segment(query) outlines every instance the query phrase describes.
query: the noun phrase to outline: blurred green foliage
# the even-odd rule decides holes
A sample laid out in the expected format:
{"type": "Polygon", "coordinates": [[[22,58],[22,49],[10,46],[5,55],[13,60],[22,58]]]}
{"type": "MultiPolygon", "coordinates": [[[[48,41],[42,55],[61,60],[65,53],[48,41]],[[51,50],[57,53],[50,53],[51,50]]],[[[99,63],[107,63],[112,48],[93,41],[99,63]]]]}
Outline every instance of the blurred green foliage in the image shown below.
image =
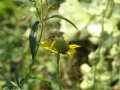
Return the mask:
{"type": "Polygon", "coordinates": [[[74,0],[74,2],[71,0],[66,0],[66,2],[62,3],[59,9],[59,12],[64,16],[73,22],[79,28],[81,32],[80,36],[77,36],[77,39],[76,36],[76,31],[67,23],[63,21],[61,21],[61,26],[60,30],[65,33],[63,35],[71,39],[71,41],[76,41],[80,43],[82,47],[81,48],[78,52],[82,54],[82,57],[86,57],[87,55],[87,58],[81,58],[80,54],[78,54],[79,60],[79,62],[81,62],[84,60],[84,63],[83,62],[81,66],[80,64],[80,71],[82,75],[83,80],[82,81],[80,84],[80,87],[84,90],[110,90],[114,89],[115,87],[119,90],[120,86],[119,81],[120,63],[119,56],[119,49],[114,50],[116,49],[114,48],[117,47],[119,48],[120,28],[120,16],[119,7],[120,1],[118,0],[100,0],[102,1],[96,0],[83,0],[77,1],[79,0],[74,0]],[[114,82],[111,87],[110,85],[114,82]],[[87,54],[85,51],[85,50],[88,52],[87,54]],[[85,60],[83,59],[87,59],[88,60],[85,60]],[[87,46],[86,44],[87,41],[87,46]],[[114,56],[113,54],[114,52],[114,56]]]}
{"type": "MultiPolygon", "coordinates": [[[[120,86],[120,27],[120,0],[64,0],[60,0],[60,3],[56,0],[48,0],[49,3],[54,4],[58,4],[49,11],[49,16],[60,13],[59,14],[70,20],[77,26],[80,31],[80,36],[75,28],[68,23],[62,20],[54,19],[48,20],[47,24],[46,24],[43,36],[43,40],[49,37],[52,33],[57,35],[60,30],[63,34],[69,41],[69,43],[75,43],[80,45],[81,47],[77,49],[77,53],[73,56],[69,56],[65,55],[62,56],[60,61],[61,65],[60,74],[63,90],[94,90],[110,90],[119,90],[120,86]]],[[[38,15],[30,0],[1,0],[0,3],[0,62],[0,90],[7,90],[11,89],[14,90],[18,90],[17,82],[22,82],[23,79],[28,71],[32,58],[30,54],[29,41],[28,37],[32,26],[35,21],[38,20],[38,15]]],[[[58,88],[56,78],[56,59],[55,55],[48,52],[44,51],[42,47],[40,47],[38,53],[35,63],[32,67],[32,71],[31,74],[33,77],[24,84],[22,90],[57,90],[58,88]],[[44,81],[47,80],[51,82],[50,85],[44,81]],[[40,77],[35,78],[34,76],[38,76],[40,77]]],[[[43,8],[45,11],[46,9],[44,6],[43,8]]],[[[38,33],[41,31],[38,29],[38,33]]]]}

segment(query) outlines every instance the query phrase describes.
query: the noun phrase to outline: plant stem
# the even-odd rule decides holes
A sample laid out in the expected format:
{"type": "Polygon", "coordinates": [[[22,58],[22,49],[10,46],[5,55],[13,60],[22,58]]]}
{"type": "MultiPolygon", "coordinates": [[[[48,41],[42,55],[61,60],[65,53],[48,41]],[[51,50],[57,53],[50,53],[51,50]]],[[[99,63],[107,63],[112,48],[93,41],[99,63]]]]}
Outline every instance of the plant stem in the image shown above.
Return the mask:
{"type": "Polygon", "coordinates": [[[118,65],[119,68],[118,73],[119,77],[117,78],[119,78],[118,83],[118,87],[119,85],[118,90],[120,90],[120,62],[118,58],[119,67],[118,65]]]}
{"type": "MultiPolygon", "coordinates": [[[[39,38],[38,42],[40,42],[42,38],[43,31],[44,27],[42,22],[41,25],[41,29],[39,30],[41,30],[40,34],[40,38],[39,38]]],[[[36,56],[39,48],[39,44],[37,44],[35,52],[35,54],[36,56]]]]}
{"type": "Polygon", "coordinates": [[[93,81],[93,85],[92,90],[95,90],[96,83],[95,85],[96,79],[95,81],[96,77],[96,62],[93,68],[94,68],[94,74],[93,81]]]}
{"type": "Polygon", "coordinates": [[[60,54],[58,52],[57,57],[57,78],[59,89],[60,90],[62,90],[61,86],[60,77],[60,68],[59,70],[60,64],[59,62],[60,58],[60,54]]]}
{"type": "MultiPolygon", "coordinates": [[[[20,86],[20,88],[22,88],[25,82],[28,80],[29,76],[30,73],[35,60],[39,46],[39,43],[36,47],[35,52],[35,56],[32,61],[29,67],[29,69],[25,77],[23,82],[20,86]]],[[[34,5],[36,9],[38,16],[41,22],[41,31],[39,41],[40,42],[42,37],[43,29],[43,23],[41,15],[36,4],[36,1],[33,0],[34,5]]],[[[43,0],[41,0],[41,1],[42,1],[43,0]]]]}

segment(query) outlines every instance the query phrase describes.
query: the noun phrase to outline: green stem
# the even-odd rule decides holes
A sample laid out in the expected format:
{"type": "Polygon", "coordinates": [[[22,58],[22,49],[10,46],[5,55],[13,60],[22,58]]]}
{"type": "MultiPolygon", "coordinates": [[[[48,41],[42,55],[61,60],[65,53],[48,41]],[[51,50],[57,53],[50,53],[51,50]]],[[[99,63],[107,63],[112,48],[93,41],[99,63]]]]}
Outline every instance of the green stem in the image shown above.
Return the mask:
{"type": "MultiPolygon", "coordinates": [[[[41,22],[41,28],[40,31],[41,29],[40,36],[40,37],[38,41],[39,43],[41,41],[43,32],[44,26],[43,16],[42,15],[43,13],[42,0],[40,0],[41,2],[40,1],[41,5],[40,13],[37,6],[35,2],[35,7],[38,15],[41,22]]],[[[38,50],[39,48],[39,44],[37,44],[35,52],[36,57],[37,55],[38,50]]]]}
{"type": "Polygon", "coordinates": [[[96,62],[94,66],[93,69],[94,67],[94,72],[93,81],[93,85],[92,90],[95,90],[96,83],[95,85],[96,79],[96,62]]]}
{"type": "MultiPolygon", "coordinates": [[[[29,68],[29,69],[25,77],[23,82],[20,86],[20,88],[22,88],[24,84],[28,79],[30,73],[35,60],[35,57],[36,57],[39,46],[39,43],[36,47],[35,56],[30,65],[29,68]]],[[[41,31],[39,41],[40,42],[42,37],[43,29],[43,25],[42,16],[41,18],[40,13],[37,6],[35,1],[33,1],[35,7],[39,18],[41,22],[41,31]]]]}
{"type": "Polygon", "coordinates": [[[120,60],[118,58],[119,62],[118,60],[119,66],[118,65],[119,68],[118,73],[119,77],[117,78],[119,78],[118,83],[118,87],[119,85],[118,89],[120,90],[120,60]]]}
{"type": "Polygon", "coordinates": [[[40,20],[41,22],[42,20],[41,13],[40,13],[38,8],[36,4],[36,1],[34,0],[32,1],[34,6],[36,9],[38,16],[40,20]]]}
{"type": "Polygon", "coordinates": [[[60,58],[60,54],[58,52],[57,57],[57,78],[59,89],[60,90],[62,90],[60,79],[60,68],[59,70],[60,64],[59,62],[60,58]]]}
{"type": "MultiPolygon", "coordinates": [[[[97,68],[96,70],[97,65],[95,61],[94,68],[94,74],[93,81],[94,79],[93,84],[92,90],[96,90],[96,83],[95,85],[96,80],[97,68]]],[[[101,40],[103,32],[104,32],[104,24],[105,12],[107,10],[103,11],[102,16],[101,24],[102,30],[100,34],[100,40],[101,40]]],[[[101,42],[98,46],[98,54],[100,54],[100,52],[101,42]]],[[[107,3],[107,5],[108,5],[108,4],[107,3]]],[[[100,56],[99,57],[100,59],[100,56]]]]}
{"type": "Polygon", "coordinates": [[[28,72],[27,72],[25,77],[23,81],[22,80],[22,84],[21,82],[19,87],[21,90],[25,82],[27,82],[28,79],[33,65],[35,60],[35,58],[34,58],[31,63],[29,67],[29,68],[28,72]]]}
{"type": "MultiPolygon", "coordinates": [[[[43,25],[43,21],[41,24],[41,30],[40,37],[38,41],[39,43],[41,41],[43,32],[44,26],[43,25]]],[[[36,56],[39,48],[39,44],[37,44],[35,54],[36,56]]]]}

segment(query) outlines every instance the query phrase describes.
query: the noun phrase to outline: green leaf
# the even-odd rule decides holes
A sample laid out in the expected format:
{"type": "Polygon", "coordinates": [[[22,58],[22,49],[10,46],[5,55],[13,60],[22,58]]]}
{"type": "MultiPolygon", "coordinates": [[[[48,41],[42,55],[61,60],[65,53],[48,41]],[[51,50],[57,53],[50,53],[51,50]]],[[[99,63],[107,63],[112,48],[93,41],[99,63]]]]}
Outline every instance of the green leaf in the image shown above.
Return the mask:
{"type": "Polygon", "coordinates": [[[9,80],[8,85],[9,83],[8,88],[11,90],[14,88],[15,89],[16,88],[17,90],[18,87],[16,83],[12,81],[10,81],[9,80]]]}
{"type": "Polygon", "coordinates": [[[16,82],[19,87],[20,85],[19,80],[18,73],[15,73],[16,82]]]}
{"type": "Polygon", "coordinates": [[[46,82],[48,82],[45,78],[36,76],[28,76],[32,78],[30,79],[40,80],[46,82]]]}
{"type": "MultiPolygon", "coordinates": [[[[79,32],[79,30],[75,24],[66,18],[60,15],[54,15],[47,18],[48,19],[53,18],[57,18],[62,19],[74,26],[76,28],[79,32]]],[[[45,20],[46,20],[46,19],[45,18],[45,20]]]]}
{"type": "Polygon", "coordinates": [[[108,0],[107,5],[105,12],[106,17],[109,18],[111,17],[114,7],[114,0],[108,0]]]}
{"type": "Polygon", "coordinates": [[[35,32],[37,31],[39,23],[39,21],[37,21],[33,24],[29,37],[29,43],[32,56],[32,60],[36,59],[35,58],[35,54],[36,42],[35,32]]]}
{"type": "Polygon", "coordinates": [[[17,87],[16,83],[12,81],[9,81],[11,82],[9,83],[15,87],[17,87]]]}
{"type": "Polygon", "coordinates": [[[20,81],[20,87],[22,87],[22,86],[25,82],[25,78],[22,78],[20,81]]]}
{"type": "Polygon", "coordinates": [[[51,82],[42,77],[34,76],[29,76],[30,79],[39,80],[45,83],[50,87],[52,87],[51,84],[51,82]]]}

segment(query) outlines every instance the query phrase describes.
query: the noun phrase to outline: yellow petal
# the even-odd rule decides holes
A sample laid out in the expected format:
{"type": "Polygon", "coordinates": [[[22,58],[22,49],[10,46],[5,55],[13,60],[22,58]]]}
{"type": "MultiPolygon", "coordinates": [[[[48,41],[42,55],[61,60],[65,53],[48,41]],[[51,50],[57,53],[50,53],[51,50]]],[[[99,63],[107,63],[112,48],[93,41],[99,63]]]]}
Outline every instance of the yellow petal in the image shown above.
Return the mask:
{"type": "Polygon", "coordinates": [[[50,47],[51,43],[47,41],[44,41],[39,43],[44,47],[50,47]]]}
{"type": "Polygon", "coordinates": [[[53,53],[57,53],[57,51],[53,49],[52,49],[49,47],[44,47],[44,49],[53,53]]]}
{"type": "Polygon", "coordinates": [[[76,52],[76,50],[74,49],[69,49],[66,53],[66,54],[71,55],[75,54],[76,52]]]}
{"type": "Polygon", "coordinates": [[[69,45],[70,50],[71,49],[74,49],[80,47],[79,45],[73,44],[71,45],[69,45]]]}
{"type": "Polygon", "coordinates": [[[51,49],[50,51],[53,53],[59,53],[55,50],[51,49]]]}
{"type": "Polygon", "coordinates": [[[52,50],[48,47],[44,47],[44,49],[49,51],[52,50]]]}

